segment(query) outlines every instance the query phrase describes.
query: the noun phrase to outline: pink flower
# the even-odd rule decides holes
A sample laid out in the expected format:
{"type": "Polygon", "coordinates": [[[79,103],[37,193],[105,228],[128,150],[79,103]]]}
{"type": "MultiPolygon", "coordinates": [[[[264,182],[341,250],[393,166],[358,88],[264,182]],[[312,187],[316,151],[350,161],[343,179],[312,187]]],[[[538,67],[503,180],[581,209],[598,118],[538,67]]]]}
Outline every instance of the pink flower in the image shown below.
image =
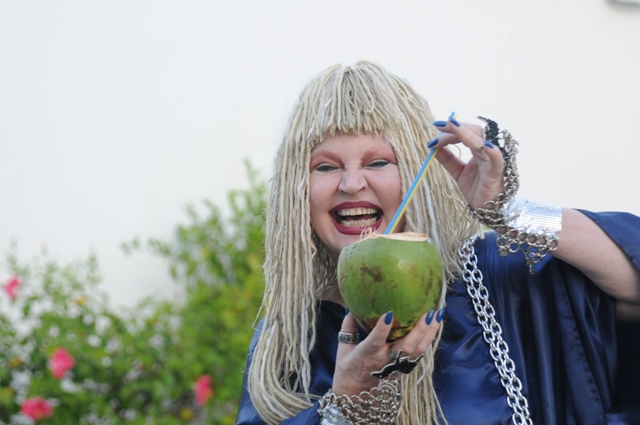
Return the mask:
{"type": "Polygon", "coordinates": [[[64,376],[67,371],[73,369],[75,365],[75,360],[69,353],[66,349],[62,348],[57,348],[53,353],[50,358],[49,367],[52,373],[55,378],[60,379],[64,376]]]}
{"type": "Polygon", "coordinates": [[[30,398],[25,401],[21,408],[21,412],[25,415],[31,418],[36,421],[45,418],[50,417],[53,413],[53,409],[52,405],[40,396],[35,396],[37,397],[30,398]]]}
{"type": "Polygon", "coordinates": [[[18,276],[14,276],[4,285],[4,289],[7,294],[12,301],[16,298],[18,289],[21,284],[21,280],[18,276]]]}
{"type": "Polygon", "coordinates": [[[215,395],[215,393],[211,387],[212,383],[212,378],[208,375],[204,375],[199,378],[196,383],[194,390],[197,404],[202,405],[206,403],[209,398],[215,395]]]}

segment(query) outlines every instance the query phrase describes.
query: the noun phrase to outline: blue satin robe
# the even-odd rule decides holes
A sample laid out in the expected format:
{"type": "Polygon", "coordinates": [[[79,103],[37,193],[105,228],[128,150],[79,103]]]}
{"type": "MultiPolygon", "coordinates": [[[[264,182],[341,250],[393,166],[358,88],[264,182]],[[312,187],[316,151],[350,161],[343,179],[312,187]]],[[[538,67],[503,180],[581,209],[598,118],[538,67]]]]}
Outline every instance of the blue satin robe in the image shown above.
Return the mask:
{"type": "MultiPolygon", "coordinates": [[[[521,380],[534,424],[598,425],[603,424],[640,424],[640,323],[617,325],[615,319],[615,300],[605,294],[575,268],[548,255],[537,267],[535,275],[530,275],[521,252],[500,258],[495,245],[495,232],[476,242],[475,249],[481,271],[511,356],[516,366],[516,374],[521,380]]],[[[464,283],[456,280],[448,293],[442,342],[436,355],[434,385],[449,425],[490,425],[511,423],[512,412],[506,401],[506,393],[502,386],[464,283]]],[[[337,347],[337,337],[345,312],[340,305],[323,300],[320,306],[317,328],[319,342],[311,353],[313,372],[311,388],[313,394],[322,395],[331,387],[337,347]]],[[[599,225],[624,251],[640,271],[640,218],[626,213],[593,213],[582,211],[599,225]]],[[[236,425],[262,425],[244,385],[236,425]]],[[[317,401],[312,407],[281,423],[292,425],[319,425],[317,401]]],[[[252,352],[260,332],[259,327],[250,346],[252,352]]],[[[252,359],[248,357],[247,370],[252,359]]]]}

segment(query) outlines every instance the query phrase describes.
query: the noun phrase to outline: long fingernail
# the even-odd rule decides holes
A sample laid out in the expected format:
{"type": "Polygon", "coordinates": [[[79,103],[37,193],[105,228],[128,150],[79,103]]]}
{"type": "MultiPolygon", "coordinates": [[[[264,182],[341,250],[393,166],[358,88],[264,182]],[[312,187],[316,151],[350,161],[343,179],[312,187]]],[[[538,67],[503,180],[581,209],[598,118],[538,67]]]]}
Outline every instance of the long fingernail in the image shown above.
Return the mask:
{"type": "Polygon", "coordinates": [[[456,127],[460,127],[460,123],[454,118],[453,117],[449,118],[449,121],[455,125],[456,127]]]}
{"type": "Polygon", "coordinates": [[[430,325],[433,319],[435,313],[432,309],[427,315],[425,321],[427,325],[430,325]]]}
{"type": "Polygon", "coordinates": [[[392,322],[393,317],[393,313],[390,311],[386,314],[385,319],[385,324],[388,325],[392,322]]]}
{"type": "Polygon", "coordinates": [[[444,315],[445,309],[444,307],[439,310],[437,315],[436,318],[436,322],[439,323],[442,321],[444,315]]]}
{"type": "Polygon", "coordinates": [[[438,144],[439,140],[439,138],[435,138],[435,139],[429,142],[427,146],[429,147],[427,148],[432,148],[438,144]]]}
{"type": "Polygon", "coordinates": [[[445,127],[448,123],[445,121],[437,121],[433,123],[434,126],[439,127],[445,127]]]}
{"type": "Polygon", "coordinates": [[[345,309],[345,315],[348,315],[349,313],[349,309],[347,306],[345,309]]]}
{"type": "Polygon", "coordinates": [[[494,144],[490,142],[485,140],[483,144],[489,148],[493,149],[495,146],[494,144]]]}

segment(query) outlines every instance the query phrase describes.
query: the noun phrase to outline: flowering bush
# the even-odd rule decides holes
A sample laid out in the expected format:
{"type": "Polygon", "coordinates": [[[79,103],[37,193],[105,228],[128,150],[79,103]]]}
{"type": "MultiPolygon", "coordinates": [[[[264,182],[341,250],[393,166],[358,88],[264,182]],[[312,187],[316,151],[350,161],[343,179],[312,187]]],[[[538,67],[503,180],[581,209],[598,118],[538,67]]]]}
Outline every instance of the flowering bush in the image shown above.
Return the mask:
{"type": "Polygon", "coordinates": [[[38,421],[38,425],[99,424],[233,424],[240,396],[244,361],[264,286],[261,266],[264,258],[262,249],[264,190],[254,171],[249,168],[250,189],[229,193],[231,218],[225,219],[214,204],[205,202],[206,215],[199,215],[195,207],[187,207],[188,223],[177,227],[175,241],[152,240],[144,245],[136,240],[122,246],[127,252],[148,249],[166,259],[171,274],[185,294],[183,302],[146,299],[131,309],[113,307],[99,286],[100,278],[97,260],[94,256],[62,266],[45,259],[23,264],[15,252],[9,252],[2,267],[10,278],[4,287],[6,294],[0,294],[0,425],[38,421]]]}

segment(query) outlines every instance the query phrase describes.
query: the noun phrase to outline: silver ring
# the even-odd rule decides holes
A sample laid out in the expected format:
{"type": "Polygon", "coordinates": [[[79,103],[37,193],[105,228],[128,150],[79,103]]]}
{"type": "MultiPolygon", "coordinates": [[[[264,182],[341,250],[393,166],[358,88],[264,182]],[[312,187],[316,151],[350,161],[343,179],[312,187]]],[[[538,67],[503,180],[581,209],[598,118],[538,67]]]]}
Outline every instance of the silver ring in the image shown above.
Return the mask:
{"type": "Polygon", "coordinates": [[[359,340],[359,335],[356,331],[356,333],[351,333],[339,332],[338,335],[338,342],[341,343],[354,344],[358,344],[359,340]]]}
{"type": "Polygon", "coordinates": [[[476,148],[480,151],[483,151],[484,145],[481,145],[476,148]]]}
{"type": "Polygon", "coordinates": [[[393,360],[394,359],[396,358],[396,354],[392,351],[394,350],[390,350],[388,354],[388,357],[393,360]]]}

